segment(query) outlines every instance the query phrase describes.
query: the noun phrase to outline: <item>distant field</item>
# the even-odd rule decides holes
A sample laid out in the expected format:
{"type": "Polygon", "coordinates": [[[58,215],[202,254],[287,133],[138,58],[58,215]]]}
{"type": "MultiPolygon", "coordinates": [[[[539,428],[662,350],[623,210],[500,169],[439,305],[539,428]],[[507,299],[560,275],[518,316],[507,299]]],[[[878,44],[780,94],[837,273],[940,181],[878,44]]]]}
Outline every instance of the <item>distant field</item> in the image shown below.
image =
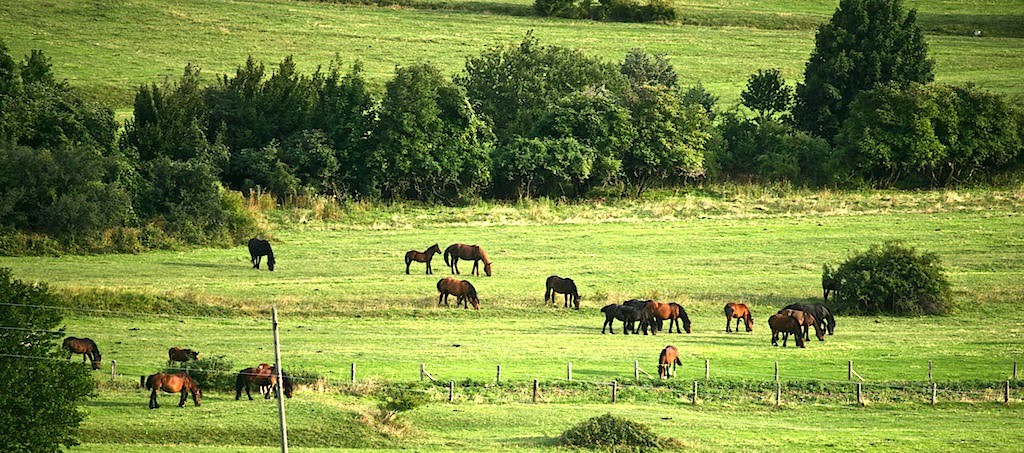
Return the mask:
{"type": "MultiPolygon", "coordinates": [[[[776,66],[794,84],[799,78],[813,45],[814,27],[786,30],[757,26],[681,26],[603,23],[444,10],[423,10],[272,0],[240,0],[217,2],[187,0],[170,4],[153,0],[128,0],[117,2],[58,2],[29,0],[0,3],[0,28],[7,31],[3,38],[17,55],[39,47],[54,59],[56,73],[98,97],[123,108],[130,106],[131,92],[137,85],[178,76],[187,61],[200,65],[207,77],[230,72],[250,55],[273,65],[286,55],[294,55],[301,69],[311,71],[316,65],[326,65],[337,55],[346,66],[357,59],[364,61],[369,78],[380,82],[391,76],[394,67],[428,59],[453,74],[461,69],[466,56],[478,54],[488,46],[518,40],[530,29],[545,43],[576,47],[610,61],[620,60],[629,49],[637,47],[669,55],[686,85],[701,81],[722,98],[725,107],[736,101],[747,76],[758,69],[776,66]]],[[[1024,66],[1022,37],[971,37],[958,33],[929,35],[931,51],[937,62],[937,80],[952,83],[972,82],[1002,93],[1020,93],[1020,68],[1024,66]]],[[[823,2],[772,3],[724,1],[714,4],[729,17],[741,17],[761,8],[781,14],[828,14],[832,7],[823,2]]],[[[977,11],[1018,20],[1011,1],[994,2],[983,7],[921,1],[922,11],[954,15],[977,11]]]]}

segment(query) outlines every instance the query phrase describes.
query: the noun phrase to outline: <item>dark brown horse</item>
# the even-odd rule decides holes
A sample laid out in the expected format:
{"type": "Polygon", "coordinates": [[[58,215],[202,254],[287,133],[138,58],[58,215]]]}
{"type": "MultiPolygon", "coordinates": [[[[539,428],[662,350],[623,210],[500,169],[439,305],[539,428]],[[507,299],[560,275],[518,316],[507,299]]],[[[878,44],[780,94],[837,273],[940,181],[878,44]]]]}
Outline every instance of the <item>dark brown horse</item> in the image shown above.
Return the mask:
{"type": "Polygon", "coordinates": [[[443,299],[446,306],[448,306],[448,296],[453,295],[457,296],[457,307],[463,305],[467,309],[469,304],[473,305],[474,309],[479,309],[479,301],[476,289],[470,282],[449,277],[445,277],[437,282],[437,289],[439,293],[438,305],[440,305],[443,299]]]}
{"type": "Polygon", "coordinates": [[[177,373],[173,374],[165,373],[156,373],[145,378],[145,388],[151,390],[149,405],[150,410],[160,407],[157,401],[157,391],[161,390],[168,393],[181,393],[181,398],[178,407],[183,407],[187,399],[188,393],[191,393],[195,406],[201,406],[201,391],[194,379],[190,377],[187,373],[177,373]]]}
{"type": "Polygon", "coordinates": [[[564,303],[563,308],[568,308],[571,299],[575,309],[579,310],[580,298],[577,288],[573,280],[569,278],[563,278],[553,275],[547,278],[546,282],[545,303],[549,301],[553,304],[556,304],[555,299],[556,295],[560,293],[564,295],[564,303]]]}
{"type": "Polygon", "coordinates": [[[726,332],[732,332],[731,327],[731,321],[736,318],[736,330],[738,333],[739,323],[741,319],[744,321],[746,330],[748,332],[752,332],[753,324],[752,314],[748,307],[744,304],[738,303],[727,303],[724,308],[724,312],[726,319],[726,332]]]}
{"type": "Polygon", "coordinates": [[[604,334],[606,328],[614,335],[613,321],[617,319],[623,322],[623,334],[628,335],[631,331],[635,334],[639,333],[638,328],[638,322],[642,322],[643,310],[643,306],[630,305],[626,304],[621,305],[617,304],[609,304],[602,308],[601,312],[605,314],[606,318],[602,328],[602,334],[604,334]]]}
{"type": "Polygon", "coordinates": [[[167,363],[169,367],[174,362],[178,362],[179,366],[183,366],[185,361],[186,362],[190,360],[194,361],[198,360],[199,352],[188,349],[184,349],[177,347],[171,347],[168,351],[168,355],[169,359],[167,363]]]}
{"type": "Polygon", "coordinates": [[[823,267],[822,280],[823,298],[824,302],[828,302],[830,294],[833,296],[833,300],[837,300],[841,289],[842,283],[841,277],[838,274],[836,269],[826,264],[823,267]]]}
{"type": "Polygon", "coordinates": [[[791,333],[797,341],[797,346],[801,348],[805,348],[801,325],[799,321],[794,317],[781,314],[775,314],[769,318],[768,322],[772,332],[772,346],[778,346],[778,339],[779,333],[783,333],[783,347],[786,347],[786,340],[791,333]]]}
{"type": "Polygon", "coordinates": [[[68,359],[74,354],[82,354],[84,363],[88,357],[91,362],[92,370],[100,369],[102,356],[95,342],[88,338],[68,337],[64,339],[62,347],[67,351],[66,355],[68,359]]]}
{"type": "Polygon", "coordinates": [[[658,370],[659,370],[659,379],[666,379],[675,375],[676,371],[676,365],[682,365],[682,364],[678,356],[678,351],[676,347],[668,344],[660,353],[658,370]]]}
{"type": "Polygon", "coordinates": [[[669,320],[669,333],[671,333],[674,325],[677,333],[683,333],[679,326],[679,321],[682,320],[682,326],[688,334],[691,333],[691,322],[685,310],[681,305],[673,303],[664,303],[653,301],[648,301],[644,306],[645,315],[641,323],[641,328],[646,335],[648,326],[653,336],[660,329],[662,320],[669,320]],[[656,325],[651,323],[656,321],[656,325]]]}
{"type": "Polygon", "coordinates": [[[810,313],[799,310],[789,309],[784,309],[777,312],[780,314],[793,317],[798,320],[798,321],[802,327],[802,335],[805,341],[809,341],[808,330],[812,325],[819,341],[824,341],[825,334],[819,323],[814,316],[810,313]]]}
{"type": "Polygon", "coordinates": [[[459,243],[448,246],[443,255],[445,262],[450,267],[452,274],[460,274],[457,264],[460,259],[475,261],[470,275],[479,275],[479,261],[483,261],[484,265],[484,271],[488,277],[492,275],[492,263],[483,249],[477,245],[467,245],[459,243]]]}
{"type": "MultiPolygon", "coordinates": [[[[278,376],[275,367],[265,363],[253,368],[248,368],[240,371],[236,377],[236,400],[240,399],[241,392],[244,387],[247,396],[249,400],[253,400],[250,391],[251,385],[257,385],[261,394],[264,395],[264,399],[269,399],[274,391],[278,384],[278,376]]],[[[282,372],[282,378],[284,381],[283,392],[288,399],[293,397],[294,387],[290,378],[287,374],[282,372]]]]}
{"type": "Polygon", "coordinates": [[[441,251],[438,244],[434,244],[423,252],[419,252],[415,250],[411,250],[405,254],[406,272],[407,276],[410,272],[410,266],[412,261],[426,263],[426,275],[432,274],[432,259],[434,254],[441,253],[441,251]]]}
{"type": "Polygon", "coordinates": [[[267,266],[270,271],[274,271],[275,263],[275,258],[271,247],[269,241],[256,238],[253,238],[248,241],[248,248],[250,252],[251,260],[254,269],[258,269],[263,256],[267,256],[267,266]]]}

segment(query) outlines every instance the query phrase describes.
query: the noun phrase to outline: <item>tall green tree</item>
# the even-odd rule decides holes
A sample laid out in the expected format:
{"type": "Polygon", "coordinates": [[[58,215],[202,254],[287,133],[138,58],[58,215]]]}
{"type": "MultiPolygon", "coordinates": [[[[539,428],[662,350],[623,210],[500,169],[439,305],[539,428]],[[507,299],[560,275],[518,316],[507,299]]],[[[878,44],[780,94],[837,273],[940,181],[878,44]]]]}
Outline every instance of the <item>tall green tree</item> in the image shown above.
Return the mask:
{"type": "Polygon", "coordinates": [[[849,106],[859,92],[873,88],[878,83],[893,82],[899,84],[932,82],[934,61],[927,58],[928,49],[922,29],[917,23],[916,10],[905,12],[901,0],[841,0],[840,4],[829,22],[819,26],[815,47],[806,65],[804,82],[797,86],[793,115],[798,125],[804,130],[831,140],[836,136],[849,111],[849,106]]]}
{"type": "Polygon", "coordinates": [[[59,309],[43,307],[59,305],[54,295],[48,291],[46,285],[28,284],[12,278],[10,269],[0,268],[0,299],[8,304],[0,306],[0,318],[9,329],[0,330],[0,367],[4,374],[4,390],[0,395],[0,442],[6,451],[47,452],[77,445],[77,428],[86,415],[78,406],[93,393],[95,384],[87,368],[79,361],[65,361],[59,342],[63,335],[60,329],[62,318],[59,309]]]}
{"type": "Polygon", "coordinates": [[[373,130],[371,164],[377,188],[385,198],[403,198],[434,202],[451,202],[476,196],[490,184],[490,153],[493,137],[486,123],[479,118],[467,98],[463,89],[445,77],[437,67],[424,63],[396,69],[395,75],[386,85],[386,91],[377,112],[378,120],[373,130]]]}
{"type": "Polygon", "coordinates": [[[743,105],[754,111],[763,122],[788,109],[792,99],[792,88],[787,85],[779,70],[775,69],[759,70],[748,78],[747,84],[741,95],[743,105]]]}

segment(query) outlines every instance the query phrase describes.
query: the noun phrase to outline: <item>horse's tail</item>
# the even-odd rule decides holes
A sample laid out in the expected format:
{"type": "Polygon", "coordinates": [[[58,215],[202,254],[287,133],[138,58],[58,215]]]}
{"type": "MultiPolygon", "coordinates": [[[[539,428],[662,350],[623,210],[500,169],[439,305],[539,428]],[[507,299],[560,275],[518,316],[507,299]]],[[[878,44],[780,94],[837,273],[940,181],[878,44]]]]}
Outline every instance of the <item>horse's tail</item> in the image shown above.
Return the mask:
{"type": "Polygon", "coordinates": [[[451,246],[447,248],[446,249],[443,254],[443,257],[446,265],[450,267],[451,265],[449,258],[449,256],[453,253],[451,252],[452,248],[451,246]]]}
{"type": "Polygon", "coordinates": [[[547,286],[546,284],[546,289],[544,299],[544,300],[546,304],[551,296],[552,288],[550,284],[548,284],[547,286]]]}
{"type": "Polygon", "coordinates": [[[235,386],[236,390],[236,400],[240,395],[240,391],[244,388],[246,379],[246,370],[242,370],[237,374],[235,386]]]}
{"type": "Polygon", "coordinates": [[[734,306],[730,304],[726,304],[724,309],[724,313],[726,317],[730,319],[733,317],[734,311],[734,306]]]}
{"type": "Polygon", "coordinates": [[[145,387],[147,390],[151,390],[153,388],[156,375],[155,374],[153,375],[149,375],[146,379],[145,383],[145,387]]]}

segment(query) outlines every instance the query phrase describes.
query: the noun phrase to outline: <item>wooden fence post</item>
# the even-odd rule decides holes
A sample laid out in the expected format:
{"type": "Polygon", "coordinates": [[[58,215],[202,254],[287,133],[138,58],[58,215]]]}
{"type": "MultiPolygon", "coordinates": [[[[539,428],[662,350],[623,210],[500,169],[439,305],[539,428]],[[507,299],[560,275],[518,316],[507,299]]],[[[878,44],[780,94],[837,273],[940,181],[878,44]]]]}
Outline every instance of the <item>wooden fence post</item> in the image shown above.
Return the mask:
{"type": "Polygon", "coordinates": [[[570,383],[572,380],[572,362],[567,362],[567,379],[570,383]]]}
{"type": "Polygon", "coordinates": [[[698,401],[697,394],[698,383],[695,379],[695,381],[693,381],[693,386],[692,403],[693,405],[697,405],[697,399],[698,401]]]}
{"type": "Polygon", "coordinates": [[[425,363],[421,363],[420,366],[420,380],[423,381],[425,380],[425,376],[426,372],[425,367],[425,363]]]}
{"type": "Polygon", "coordinates": [[[454,396],[454,381],[450,381],[449,386],[449,390],[448,401],[449,403],[453,402],[454,396]]]}
{"type": "Polygon", "coordinates": [[[639,369],[638,360],[634,360],[634,379],[637,384],[639,380],[639,369]]]}
{"type": "Polygon", "coordinates": [[[863,407],[864,403],[864,402],[862,394],[862,383],[858,382],[856,388],[857,400],[857,404],[863,407]]]}
{"type": "Polygon", "coordinates": [[[852,360],[849,360],[848,363],[848,380],[852,380],[853,374],[853,364],[852,360]]]}
{"type": "Polygon", "coordinates": [[[497,366],[496,380],[496,384],[499,385],[500,385],[501,381],[501,371],[502,367],[499,363],[497,366]]]}
{"type": "Polygon", "coordinates": [[[532,400],[535,404],[537,402],[539,393],[539,384],[537,379],[533,379],[533,395],[532,400]]]}
{"type": "Polygon", "coordinates": [[[1006,382],[1005,380],[1004,395],[1004,404],[1009,404],[1010,402],[1010,382],[1008,379],[1006,382]]]}
{"type": "Polygon", "coordinates": [[[777,381],[776,382],[776,386],[775,405],[777,407],[779,407],[781,403],[781,383],[777,381]]]}
{"type": "Polygon", "coordinates": [[[933,382],[931,388],[931,405],[935,406],[937,401],[937,384],[933,382]]]}
{"type": "Polygon", "coordinates": [[[117,364],[116,360],[112,360],[111,363],[111,380],[115,380],[116,378],[116,364],[117,364]]]}
{"type": "Polygon", "coordinates": [[[933,362],[929,360],[928,365],[928,381],[931,382],[933,381],[933,362]]]}
{"type": "Polygon", "coordinates": [[[1013,369],[1012,376],[1013,380],[1017,380],[1018,379],[1018,375],[1017,368],[1018,370],[1017,361],[1014,361],[1013,364],[1013,369]]]}
{"type": "Polygon", "coordinates": [[[350,383],[354,385],[356,378],[356,363],[352,361],[350,368],[350,383]]]}
{"type": "Polygon", "coordinates": [[[617,381],[612,381],[611,388],[611,403],[615,403],[617,399],[617,381]]]}
{"type": "Polygon", "coordinates": [[[710,376],[710,370],[709,359],[705,359],[705,380],[708,380],[710,376]]]}
{"type": "Polygon", "coordinates": [[[779,366],[778,361],[775,361],[774,366],[774,379],[777,383],[779,380],[779,366]]]}

